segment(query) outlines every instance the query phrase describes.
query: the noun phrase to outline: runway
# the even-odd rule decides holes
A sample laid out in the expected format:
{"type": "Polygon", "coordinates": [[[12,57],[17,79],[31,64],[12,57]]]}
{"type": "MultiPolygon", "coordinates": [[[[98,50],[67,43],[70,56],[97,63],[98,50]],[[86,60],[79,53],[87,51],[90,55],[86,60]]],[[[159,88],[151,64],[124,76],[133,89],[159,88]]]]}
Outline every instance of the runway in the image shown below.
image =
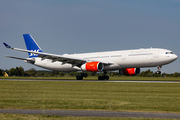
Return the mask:
{"type": "Polygon", "coordinates": [[[180,119],[180,114],[172,113],[153,113],[137,112],[121,112],[105,111],[87,111],[67,110],[36,110],[20,109],[0,109],[0,113],[6,113],[23,114],[34,114],[49,115],[62,116],[66,116],[83,117],[127,117],[144,118],[169,118],[180,119]]]}
{"type": "Polygon", "coordinates": [[[0,80],[15,81],[67,81],[72,82],[70,81],[77,82],[130,82],[139,83],[137,82],[142,83],[180,83],[180,81],[155,81],[141,80],[67,80],[63,79],[65,80],[61,79],[52,79],[54,80],[50,79],[0,79],[0,80]]]}

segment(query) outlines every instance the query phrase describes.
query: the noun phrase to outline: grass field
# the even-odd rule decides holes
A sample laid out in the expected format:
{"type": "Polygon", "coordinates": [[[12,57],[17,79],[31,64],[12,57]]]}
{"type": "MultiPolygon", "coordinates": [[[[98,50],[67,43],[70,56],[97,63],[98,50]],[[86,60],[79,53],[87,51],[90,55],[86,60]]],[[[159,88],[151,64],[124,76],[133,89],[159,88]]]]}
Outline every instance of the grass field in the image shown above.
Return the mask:
{"type": "Polygon", "coordinates": [[[64,109],[69,110],[67,109],[76,110],[97,110],[120,111],[127,111],[160,112],[175,112],[180,113],[180,83],[126,83],[88,82],[78,82],[48,81],[0,81],[0,109],[64,109]]]}
{"type": "MultiPolygon", "coordinates": [[[[180,77],[147,77],[131,76],[122,76],[120,77],[110,77],[110,80],[142,80],[157,81],[180,81],[180,77]]],[[[75,77],[0,77],[0,79],[39,79],[41,80],[46,79],[50,79],[54,80],[52,79],[56,79],[63,80],[61,79],[66,80],[74,80],[77,78],[75,77]]],[[[89,76],[91,77],[84,78],[84,80],[98,80],[98,76],[89,76]]]]}

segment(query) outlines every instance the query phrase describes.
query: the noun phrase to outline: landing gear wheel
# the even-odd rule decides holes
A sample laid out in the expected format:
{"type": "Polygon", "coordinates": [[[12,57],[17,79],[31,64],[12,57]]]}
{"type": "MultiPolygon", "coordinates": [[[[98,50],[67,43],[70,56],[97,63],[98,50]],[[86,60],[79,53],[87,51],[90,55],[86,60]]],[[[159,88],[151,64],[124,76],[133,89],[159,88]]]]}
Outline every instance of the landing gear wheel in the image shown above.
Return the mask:
{"type": "Polygon", "coordinates": [[[109,76],[98,76],[98,80],[109,80],[109,76]]]}
{"type": "Polygon", "coordinates": [[[102,80],[102,76],[98,76],[98,80],[102,80]]]}
{"type": "Polygon", "coordinates": [[[105,70],[103,76],[98,76],[98,80],[109,80],[109,76],[105,75],[107,74],[107,70],[106,72],[105,70]]]}
{"type": "Polygon", "coordinates": [[[157,71],[156,74],[161,74],[161,71],[157,71]]]}
{"type": "Polygon", "coordinates": [[[83,77],[81,76],[76,76],[76,79],[79,80],[83,80],[83,77]]]}
{"type": "Polygon", "coordinates": [[[81,73],[81,76],[86,78],[88,76],[87,73],[81,73]]]}
{"type": "Polygon", "coordinates": [[[108,80],[109,80],[109,76],[105,76],[105,79],[108,80]]]}
{"type": "Polygon", "coordinates": [[[83,73],[82,71],[81,75],[76,76],[76,80],[83,80],[83,77],[87,78],[86,77],[88,76],[87,73],[83,73]]]}

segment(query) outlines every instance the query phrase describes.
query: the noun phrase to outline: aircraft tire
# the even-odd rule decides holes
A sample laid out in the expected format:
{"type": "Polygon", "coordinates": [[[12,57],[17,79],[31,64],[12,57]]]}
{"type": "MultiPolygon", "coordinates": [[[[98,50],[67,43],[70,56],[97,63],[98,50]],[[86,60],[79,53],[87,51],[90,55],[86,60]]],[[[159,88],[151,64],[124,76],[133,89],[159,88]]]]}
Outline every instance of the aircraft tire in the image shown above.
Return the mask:
{"type": "Polygon", "coordinates": [[[98,76],[98,80],[109,80],[109,76],[98,76]]]}
{"type": "Polygon", "coordinates": [[[88,76],[87,73],[84,73],[84,77],[86,78],[88,76]]]}
{"type": "Polygon", "coordinates": [[[103,80],[103,77],[102,76],[98,76],[98,80],[103,80]]]}
{"type": "Polygon", "coordinates": [[[81,73],[81,76],[86,78],[88,76],[87,73],[81,73]]]}
{"type": "Polygon", "coordinates": [[[81,76],[76,76],[76,79],[79,80],[83,80],[83,77],[81,76]]]}
{"type": "Polygon", "coordinates": [[[156,74],[161,74],[161,71],[157,71],[156,74]]]}
{"type": "Polygon", "coordinates": [[[108,80],[109,80],[109,76],[105,76],[105,79],[108,80]]]}

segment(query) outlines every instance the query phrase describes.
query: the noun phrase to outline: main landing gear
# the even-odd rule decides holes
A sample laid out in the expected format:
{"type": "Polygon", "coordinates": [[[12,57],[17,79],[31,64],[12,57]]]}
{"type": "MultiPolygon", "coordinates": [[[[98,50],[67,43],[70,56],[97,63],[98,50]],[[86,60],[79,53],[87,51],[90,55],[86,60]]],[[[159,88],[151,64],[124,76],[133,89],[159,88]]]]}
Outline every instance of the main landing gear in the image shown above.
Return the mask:
{"type": "Polygon", "coordinates": [[[83,77],[87,78],[86,77],[88,76],[87,73],[81,73],[80,77],[79,75],[77,76],[76,77],[77,80],[83,80],[83,77]]]}
{"type": "MultiPolygon", "coordinates": [[[[109,76],[105,75],[107,74],[107,72],[103,72],[105,73],[101,76],[98,76],[98,80],[109,80],[109,76]]],[[[87,78],[86,77],[88,76],[87,73],[81,73],[81,75],[76,76],[76,79],[79,80],[83,80],[83,77],[87,78]]]]}
{"type": "Polygon", "coordinates": [[[106,75],[107,73],[108,72],[104,72],[103,76],[98,76],[98,80],[109,80],[109,76],[106,75]]]}
{"type": "Polygon", "coordinates": [[[158,71],[157,69],[156,74],[161,74],[160,68],[161,70],[162,66],[162,65],[158,66],[157,65],[158,71]]]}

